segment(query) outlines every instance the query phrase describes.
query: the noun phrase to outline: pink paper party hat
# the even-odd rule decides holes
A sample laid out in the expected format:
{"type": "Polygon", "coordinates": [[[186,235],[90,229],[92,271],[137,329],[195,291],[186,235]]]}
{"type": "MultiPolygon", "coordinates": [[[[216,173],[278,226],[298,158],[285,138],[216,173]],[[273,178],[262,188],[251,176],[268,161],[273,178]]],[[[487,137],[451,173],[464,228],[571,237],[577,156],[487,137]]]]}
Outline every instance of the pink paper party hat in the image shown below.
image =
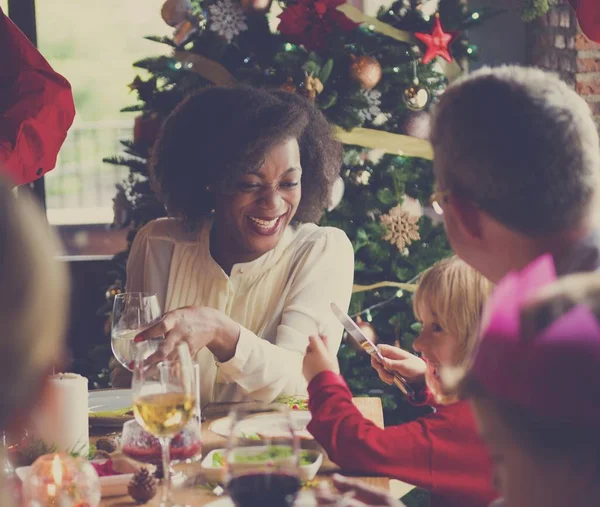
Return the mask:
{"type": "Polygon", "coordinates": [[[526,339],[522,336],[520,322],[521,309],[536,291],[557,279],[551,255],[544,255],[533,262],[522,271],[510,273],[499,282],[486,307],[480,341],[471,372],[486,388],[490,393],[503,400],[525,408],[554,420],[573,425],[600,425],[600,325],[591,310],[583,305],[576,306],[558,319],[535,337],[526,339]]]}

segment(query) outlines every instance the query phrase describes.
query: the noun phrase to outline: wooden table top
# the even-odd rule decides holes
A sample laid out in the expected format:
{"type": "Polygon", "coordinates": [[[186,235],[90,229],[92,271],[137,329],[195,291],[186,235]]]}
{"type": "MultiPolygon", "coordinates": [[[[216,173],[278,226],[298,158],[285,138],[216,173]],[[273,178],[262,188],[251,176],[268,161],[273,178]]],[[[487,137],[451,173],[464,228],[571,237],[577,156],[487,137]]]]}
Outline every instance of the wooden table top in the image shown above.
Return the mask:
{"type": "MultiPolygon", "coordinates": [[[[201,475],[200,462],[188,465],[180,465],[179,467],[190,479],[181,487],[173,488],[173,501],[183,505],[204,506],[219,499],[208,488],[202,487],[203,481],[201,475]]],[[[226,439],[214,433],[208,429],[213,420],[228,414],[231,404],[216,404],[205,408],[205,414],[207,420],[202,424],[203,454],[205,455],[212,450],[226,446],[226,439]]],[[[354,403],[364,416],[374,422],[383,428],[383,412],[380,398],[354,398],[354,403]]],[[[129,495],[107,498],[100,503],[101,507],[131,507],[136,505],[129,495]]],[[[341,470],[326,458],[316,480],[327,481],[333,473],[341,470]]],[[[389,489],[390,483],[389,478],[375,477],[360,477],[360,480],[380,488],[389,489]]],[[[154,499],[146,505],[155,506],[160,504],[160,488],[154,499]]]]}

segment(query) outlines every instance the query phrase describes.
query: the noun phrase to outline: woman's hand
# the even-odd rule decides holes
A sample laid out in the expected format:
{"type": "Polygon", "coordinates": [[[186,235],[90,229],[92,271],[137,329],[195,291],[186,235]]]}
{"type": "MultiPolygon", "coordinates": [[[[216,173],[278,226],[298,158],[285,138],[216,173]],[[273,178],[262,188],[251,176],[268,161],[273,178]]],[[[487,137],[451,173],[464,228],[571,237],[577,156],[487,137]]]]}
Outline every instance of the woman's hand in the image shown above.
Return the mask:
{"type": "Polygon", "coordinates": [[[234,357],[240,333],[240,326],[226,315],[219,311],[208,307],[190,307],[181,308],[165,313],[160,321],[142,332],[135,337],[136,342],[164,337],[156,353],[149,358],[150,362],[168,357],[175,350],[177,345],[182,342],[187,343],[193,356],[202,348],[207,347],[215,356],[219,362],[226,362],[234,357]]]}
{"type": "Polygon", "coordinates": [[[342,495],[334,492],[327,487],[319,487],[317,490],[317,500],[319,506],[343,507],[405,507],[401,502],[391,497],[387,491],[364,484],[357,480],[348,479],[336,474],[333,477],[333,483],[342,495]]]}
{"type": "Polygon", "coordinates": [[[371,363],[373,367],[377,372],[382,381],[392,386],[394,379],[393,375],[384,370],[398,373],[412,383],[424,382],[424,377],[426,370],[426,365],[424,361],[418,357],[400,348],[383,344],[378,346],[379,351],[385,357],[383,365],[374,353],[371,357],[371,363]]]}
{"type": "Polygon", "coordinates": [[[332,354],[327,347],[327,339],[324,335],[319,337],[313,336],[309,336],[309,342],[303,362],[303,373],[308,383],[319,374],[325,371],[332,371],[339,374],[339,364],[336,357],[332,354]]]}

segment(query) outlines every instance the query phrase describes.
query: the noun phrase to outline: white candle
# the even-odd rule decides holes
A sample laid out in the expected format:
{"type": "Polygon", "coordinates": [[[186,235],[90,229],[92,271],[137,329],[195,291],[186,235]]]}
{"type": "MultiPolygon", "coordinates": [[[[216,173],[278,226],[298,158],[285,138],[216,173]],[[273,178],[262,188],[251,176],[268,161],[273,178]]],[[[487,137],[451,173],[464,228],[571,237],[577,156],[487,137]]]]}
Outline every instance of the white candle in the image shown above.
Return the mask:
{"type": "Polygon", "coordinates": [[[89,449],[88,402],[88,381],[85,377],[71,373],[60,373],[50,377],[51,391],[50,400],[35,414],[36,433],[40,439],[48,445],[54,446],[58,452],[76,453],[82,456],[87,456],[89,449]]]}

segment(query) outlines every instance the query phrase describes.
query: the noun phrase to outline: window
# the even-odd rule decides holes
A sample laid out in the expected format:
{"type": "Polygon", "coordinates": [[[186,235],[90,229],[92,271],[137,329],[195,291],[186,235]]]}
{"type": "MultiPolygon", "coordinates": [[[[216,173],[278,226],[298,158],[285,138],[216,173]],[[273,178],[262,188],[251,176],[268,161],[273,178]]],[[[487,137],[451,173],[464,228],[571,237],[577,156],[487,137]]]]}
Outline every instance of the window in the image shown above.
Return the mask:
{"type": "Polygon", "coordinates": [[[129,93],[127,86],[137,74],[132,65],[136,60],[166,52],[168,47],[143,39],[147,35],[167,35],[171,29],[163,21],[159,13],[164,0],[104,0],[97,2],[74,0],[36,0],[37,36],[39,49],[56,71],[65,76],[73,87],[77,116],[59,155],[56,168],[45,176],[46,205],[49,222],[56,227],[63,238],[69,255],[110,255],[125,248],[125,231],[110,230],[109,224],[113,221],[112,200],[116,192],[115,186],[127,173],[127,169],[102,163],[103,157],[118,154],[122,148],[119,139],[131,139],[134,117],[133,113],[120,113],[120,108],[135,103],[135,96],[129,93]]]}

